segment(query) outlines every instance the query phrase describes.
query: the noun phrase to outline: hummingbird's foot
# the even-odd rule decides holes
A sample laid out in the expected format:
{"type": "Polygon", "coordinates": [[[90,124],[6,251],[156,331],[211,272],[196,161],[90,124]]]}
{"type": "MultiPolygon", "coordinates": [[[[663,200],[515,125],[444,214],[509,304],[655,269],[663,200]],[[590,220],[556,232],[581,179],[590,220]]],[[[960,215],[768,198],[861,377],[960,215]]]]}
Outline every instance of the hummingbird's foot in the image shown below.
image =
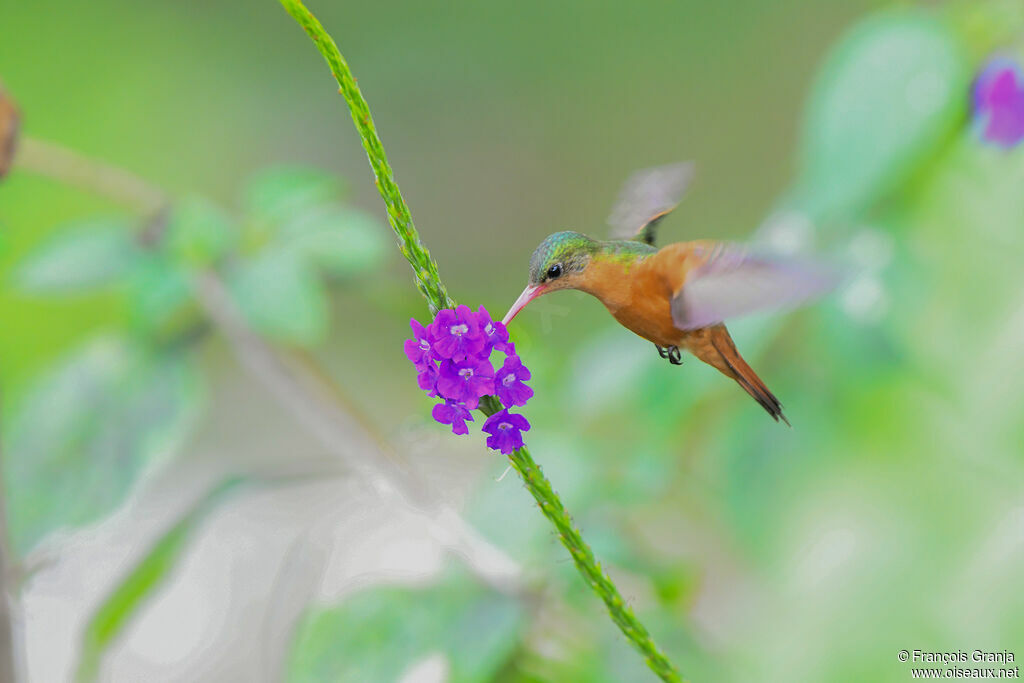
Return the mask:
{"type": "Polygon", "coordinates": [[[663,347],[656,344],[656,348],[663,359],[668,359],[671,364],[676,365],[682,365],[681,354],[677,346],[663,347]]]}
{"type": "Polygon", "coordinates": [[[681,359],[681,352],[677,346],[668,347],[666,356],[671,364],[676,365],[682,365],[683,363],[681,359]]]}

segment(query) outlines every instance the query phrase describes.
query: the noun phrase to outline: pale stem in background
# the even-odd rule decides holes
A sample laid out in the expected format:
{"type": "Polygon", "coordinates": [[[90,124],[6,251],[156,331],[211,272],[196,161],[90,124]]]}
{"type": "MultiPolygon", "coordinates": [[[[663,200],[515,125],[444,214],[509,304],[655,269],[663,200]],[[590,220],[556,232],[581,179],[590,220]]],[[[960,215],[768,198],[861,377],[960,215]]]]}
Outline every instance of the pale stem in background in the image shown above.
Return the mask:
{"type": "Polygon", "coordinates": [[[383,451],[367,430],[326,395],[322,388],[323,377],[308,372],[305,367],[270,348],[261,337],[249,329],[222,282],[214,273],[208,271],[197,274],[195,282],[198,300],[206,312],[222,331],[245,368],[265,384],[323,446],[344,459],[383,498],[422,515],[436,540],[467,563],[479,576],[497,589],[507,592],[518,592],[520,573],[518,565],[502,551],[485,540],[448,505],[439,501],[421,485],[414,485],[412,473],[401,465],[393,453],[383,451]],[[359,452],[379,453],[379,458],[350,457],[359,452]]]}
{"type": "Polygon", "coordinates": [[[132,206],[145,214],[155,213],[168,203],[168,197],[161,189],[125,170],[85,156],[67,148],[48,142],[23,136],[18,142],[15,163],[18,170],[33,172],[114,200],[120,203],[132,206]]]}
{"type": "Polygon", "coordinates": [[[16,683],[18,670],[14,647],[14,624],[13,591],[10,584],[13,575],[8,530],[6,506],[5,483],[3,476],[3,444],[0,438],[0,683],[16,683]]]}
{"type": "MultiPolygon", "coordinates": [[[[375,439],[363,422],[352,415],[337,398],[345,393],[319,368],[311,367],[312,358],[292,359],[271,346],[249,327],[218,275],[214,271],[197,272],[193,283],[197,301],[228,340],[241,364],[261,382],[325,448],[367,481],[373,490],[388,501],[411,510],[422,519],[436,541],[459,558],[484,582],[503,593],[518,594],[524,590],[520,566],[500,549],[485,539],[399,459],[382,440],[375,439]]],[[[15,160],[15,170],[26,170],[100,194],[156,215],[172,201],[158,188],[124,170],[70,151],[52,143],[22,138],[15,160]]]]}

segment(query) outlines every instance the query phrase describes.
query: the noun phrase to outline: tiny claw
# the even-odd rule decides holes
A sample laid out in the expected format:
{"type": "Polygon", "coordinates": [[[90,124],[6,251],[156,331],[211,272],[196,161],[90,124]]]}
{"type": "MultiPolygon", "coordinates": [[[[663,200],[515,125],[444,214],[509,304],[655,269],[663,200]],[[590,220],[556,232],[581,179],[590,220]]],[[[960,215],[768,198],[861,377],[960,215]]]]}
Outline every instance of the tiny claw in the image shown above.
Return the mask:
{"type": "Polygon", "coordinates": [[[670,363],[674,365],[682,365],[681,354],[677,346],[669,347],[667,357],[670,363]]]}
{"type": "Polygon", "coordinates": [[[662,347],[658,345],[655,345],[656,348],[660,356],[664,359],[664,358],[668,358],[668,354],[666,350],[662,347]]]}

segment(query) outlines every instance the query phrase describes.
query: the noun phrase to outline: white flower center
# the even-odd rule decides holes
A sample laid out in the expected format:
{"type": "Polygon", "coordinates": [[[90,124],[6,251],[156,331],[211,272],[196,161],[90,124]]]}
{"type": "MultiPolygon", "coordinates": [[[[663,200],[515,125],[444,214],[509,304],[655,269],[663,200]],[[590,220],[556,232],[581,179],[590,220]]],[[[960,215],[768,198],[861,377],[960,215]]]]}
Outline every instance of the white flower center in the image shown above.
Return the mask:
{"type": "Polygon", "coordinates": [[[508,373],[502,380],[503,386],[507,387],[516,381],[516,377],[514,373],[508,373]]]}
{"type": "Polygon", "coordinates": [[[470,368],[463,368],[458,371],[458,373],[462,378],[468,379],[473,376],[473,370],[470,368]]]}
{"type": "Polygon", "coordinates": [[[430,350],[430,346],[429,342],[425,339],[424,339],[420,341],[420,343],[419,348],[423,351],[428,351],[430,350]]]}
{"type": "Polygon", "coordinates": [[[464,324],[455,325],[450,328],[451,333],[457,336],[462,336],[468,332],[468,325],[464,324]]]}
{"type": "Polygon", "coordinates": [[[489,336],[493,334],[494,328],[492,324],[488,323],[485,328],[485,333],[489,336]]]}
{"type": "Polygon", "coordinates": [[[512,429],[512,425],[510,423],[506,422],[501,422],[503,423],[499,423],[498,428],[503,431],[507,430],[512,429]]]}

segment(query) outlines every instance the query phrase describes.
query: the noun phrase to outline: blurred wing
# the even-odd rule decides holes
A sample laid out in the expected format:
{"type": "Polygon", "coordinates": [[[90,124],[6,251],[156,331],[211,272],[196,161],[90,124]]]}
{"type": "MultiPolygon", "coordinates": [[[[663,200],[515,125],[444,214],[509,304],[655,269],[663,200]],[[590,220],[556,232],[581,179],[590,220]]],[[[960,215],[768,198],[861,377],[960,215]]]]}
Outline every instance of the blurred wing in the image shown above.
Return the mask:
{"type": "Polygon", "coordinates": [[[716,324],[732,318],[756,312],[794,308],[825,293],[836,286],[840,279],[838,270],[824,263],[790,257],[752,254],[738,245],[717,245],[709,254],[706,261],[694,269],[672,299],[671,308],[674,325],[683,330],[696,329],[716,324]]]}
{"type": "Polygon", "coordinates": [[[691,161],[641,170],[633,174],[623,186],[619,198],[608,219],[612,238],[640,241],[654,246],[656,224],[677,206],[694,174],[694,165],[691,161]]]}

